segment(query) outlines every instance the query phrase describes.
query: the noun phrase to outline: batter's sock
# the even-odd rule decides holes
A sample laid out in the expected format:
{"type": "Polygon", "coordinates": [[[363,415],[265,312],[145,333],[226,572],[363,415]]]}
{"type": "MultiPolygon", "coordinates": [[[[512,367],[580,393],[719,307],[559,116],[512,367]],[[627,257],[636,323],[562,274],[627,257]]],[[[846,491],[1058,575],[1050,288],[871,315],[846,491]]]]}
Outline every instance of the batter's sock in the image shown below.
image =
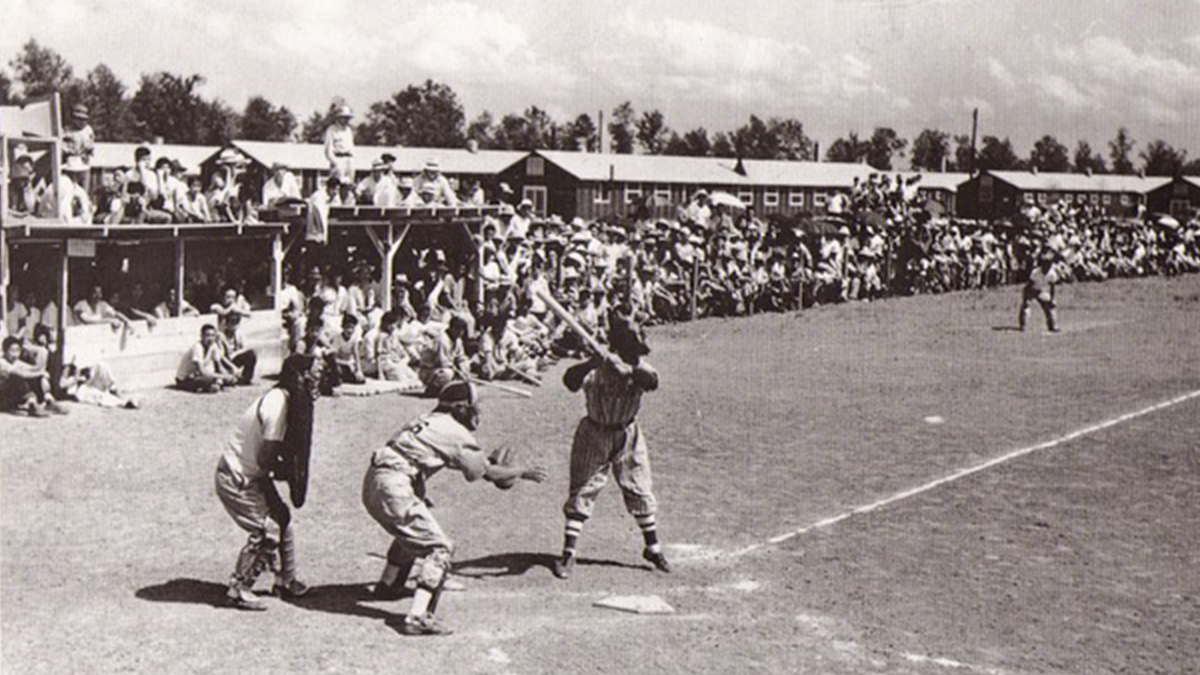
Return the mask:
{"type": "Polygon", "coordinates": [[[661,548],[658,540],[657,531],[656,518],[655,514],[648,514],[644,515],[638,515],[634,517],[642,531],[647,551],[656,554],[661,552],[661,548]]]}
{"type": "Polygon", "coordinates": [[[563,557],[575,556],[578,539],[582,532],[584,521],[576,519],[568,518],[565,525],[564,534],[563,557]]]}
{"type": "Polygon", "coordinates": [[[393,587],[397,582],[401,570],[401,566],[388,562],[381,576],[379,583],[380,584],[387,587],[393,587]]]}

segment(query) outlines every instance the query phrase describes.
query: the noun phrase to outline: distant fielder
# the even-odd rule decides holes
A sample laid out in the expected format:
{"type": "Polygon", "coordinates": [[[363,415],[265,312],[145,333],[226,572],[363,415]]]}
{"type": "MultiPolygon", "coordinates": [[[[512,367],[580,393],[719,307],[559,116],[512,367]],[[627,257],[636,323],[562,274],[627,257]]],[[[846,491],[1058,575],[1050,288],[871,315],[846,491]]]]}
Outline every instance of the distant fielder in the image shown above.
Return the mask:
{"type": "Polygon", "coordinates": [[[547,474],[541,466],[521,467],[511,465],[512,452],[500,448],[489,457],[484,455],[472,433],[478,426],[479,412],[471,385],[465,382],[452,382],[444,387],[434,410],[408,423],[381,448],[374,451],[363,483],[362,499],[366,510],[394,539],[387,555],[387,564],[376,590],[377,594],[398,596],[397,581],[415,589],[411,607],[399,631],[406,635],[446,635],[453,632],[433,616],[449,570],[453,545],[432,514],[425,499],[425,482],[443,468],[460,471],[469,483],[481,478],[507,490],[519,479],[542,483],[547,474]]]}
{"type": "Polygon", "coordinates": [[[1043,250],[1037,264],[1031,270],[1027,281],[1023,289],[1022,302],[1019,313],[1019,330],[1024,331],[1026,327],[1031,305],[1034,301],[1038,302],[1044,313],[1048,330],[1055,333],[1059,332],[1056,313],[1055,288],[1059,281],[1058,273],[1055,267],[1056,253],[1048,248],[1043,250]]]}
{"type": "Polygon", "coordinates": [[[300,509],[306,498],[314,403],[318,396],[321,361],[310,356],[294,354],[285,359],[278,384],[260,397],[245,411],[218,464],[215,477],[216,492],[225,508],[237,525],[250,533],[247,542],[239,554],[227,593],[228,602],[239,609],[262,610],[267,607],[251,592],[258,576],[268,569],[276,569],[276,551],[280,558],[272,593],[288,598],[308,594],[308,587],[298,579],[295,543],[290,511],[276,489],[274,480],[287,480],[293,506],[300,509]]]}
{"type": "Polygon", "coordinates": [[[656,509],[647,444],[636,419],[643,393],[656,390],[659,382],[658,374],[642,357],[651,351],[629,318],[614,313],[610,319],[609,344],[616,355],[594,356],[589,360],[568,369],[564,376],[564,384],[572,393],[584,389],[587,414],[578,424],[571,449],[569,496],[563,508],[566,519],[563,551],[554,568],[555,577],[566,579],[572,573],[576,560],[576,547],[585,521],[590,517],[597,497],[607,483],[610,470],[622,492],[626,508],[639,524],[646,545],[642,556],[662,572],[671,571],[657,538],[656,509]]]}

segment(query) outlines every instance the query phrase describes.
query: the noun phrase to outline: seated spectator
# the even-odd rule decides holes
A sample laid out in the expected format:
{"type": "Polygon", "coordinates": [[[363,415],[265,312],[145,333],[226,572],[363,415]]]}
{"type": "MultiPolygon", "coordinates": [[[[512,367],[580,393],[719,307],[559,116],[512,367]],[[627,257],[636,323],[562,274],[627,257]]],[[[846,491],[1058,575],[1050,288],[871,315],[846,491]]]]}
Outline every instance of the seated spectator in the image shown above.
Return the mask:
{"type": "Polygon", "coordinates": [[[264,185],[262,192],[262,203],[265,208],[275,208],[303,203],[300,187],[295,175],[284,164],[277,162],[271,166],[272,176],[264,185]]]}
{"type": "Polygon", "coordinates": [[[219,318],[226,318],[232,315],[238,315],[239,319],[244,318],[249,318],[253,315],[249,304],[245,297],[240,294],[237,289],[231,286],[227,286],[223,291],[222,302],[211,304],[210,311],[218,315],[219,318]]]}
{"type": "Polygon", "coordinates": [[[169,318],[175,316],[180,316],[193,317],[200,316],[200,311],[185,299],[182,300],[182,307],[177,307],[176,293],[170,289],[165,289],[162,298],[154,307],[153,314],[157,319],[169,318]]]}
{"type": "Polygon", "coordinates": [[[207,196],[203,193],[201,180],[199,176],[190,176],[187,181],[188,187],[186,192],[181,198],[180,210],[186,222],[193,223],[207,223],[213,220],[207,196]]]}
{"type": "Polygon", "coordinates": [[[484,380],[517,379],[540,387],[540,381],[536,374],[538,364],[536,359],[529,356],[516,335],[508,329],[509,321],[507,314],[501,313],[493,317],[480,343],[480,375],[484,380]]]}
{"type": "Polygon", "coordinates": [[[257,363],[257,353],[252,349],[248,348],[240,333],[239,328],[243,315],[232,311],[219,318],[220,331],[218,341],[222,357],[219,363],[224,365],[223,370],[238,377],[237,383],[241,385],[248,385],[252,383],[257,363]]]}
{"type": "Polygon", "coordinates": [[[422,201],[419,194],[415,191],[415,180],[410,176],[404,176],[399,179],[398,186],[398,202],[395,206],[411,208],[422,205],[422,201]]]}
{"type": "Polygon", "coordinates": [[[422,195],[423,200],[426,205],[450,206],[458,206],[458,200],[449,181],[441,172],[439,163],[434,160],[427,161],[421,174],[416,177],[414,188],[418,194],[422,195]]]}
{"type": "Polygon", "coordinates": [[[463,341],[468,335],[469,322],[461,313],[455,313],[450,319],[448,329],[431,337],[431,343],[423,348],[420,356],[418,374],[421,381],[425,386],[426,395],[436,396],[446,384],[457,379],[464,379],[469,371],[470,363],[465,351],[463,341]]]}
{"type": "Polygon", "coordinates": [[[216,328],[209,323],[202,327],[199,342],[192,346],[182,357],[177,369],[176,385],[180,390],[202,393],[218,393],[222,388],[232,386],[237,382],[237,376],[228,372],[220,372],[221,355],[216,328]]]}
{"type": "Polygon", "coordinates": [[[36,177],[34,160],[23,143],[14,146],[12,167],[9,177],[9,185],[5,187],[9,190],[8,209],[12,214],[21,216],[35,214],[40,200],[34,188],[34,181],[36,177]]]}
{"type": "Polygon", "coordinates": [[[106,408],[116,408],[136,409],[141,406],[135,398],[125,395],[120,391],[110,370],[102,363],[98,363],[93,366],[80,368],[74,363],[65,366],[60,382],[60,389],[70,398],[79,402],[106,408]]]}
{"type": "Polygon", "coordinates": [[[401,383],[407,387],[413,388],[421,386],[421,381],[412,365],[415,361],[417,342],[405,335],[404,327],[407,322],[403,314],[393,311],[384,312],[377,334],[375,336],[373,351],[378,379],[401,383]]]}
{"type": "Polygon", "coordinates": [[[334,368],[333,387],[344,383],[360,384],[365,382],[365,377],[362,360],[361,342],[362,338],[358,331],[359,322],[355,314],[342,314],[342,328],[340,332],[333,336],[331,343],[331,352],[334,368]]]}
{"type": "Polygon", "coordinates": [[[160,157],[154,165],[154,172],[156,187],[156,191],[151,191],[147,185],[148,204],[145,209],[144,219],[146,223],[159,224],[170,224],[175,218],[176,198],[178,194],[178,181],[172,174],[172,163],[170,159],[165,157],[160,157]]]}
{"type": "Polygon", "coordinates": [[[48,413],[66,414],[67,411],[56,402],[51,394],[48,374],[44,366],[37,366],[22,360],[22,341],[18,338],[10,336],[3,339],[3,353],[0,357],[0,409],[9,412],[23,412],[31,417],[46,417],[48,413]]]}
{"type": "Polygon", "coordinates": [[[123,327],[127,329],[130,328],[131,321],[129,317],[115,309],[105,300],[102,286],[93,286],[91,293],[88,297],[77,302],[73,308],[76,322],[85,325],[90,325],[107,323],[111,324],[114,329],[123,327]]]}
{"type": "Polygon", "coordinates": [[[126,315],[140,319],[145,320],[151,330],[155,327],[159,318],[154,311],[151,298],[145,292],[144,285],[140,282],[135,282],[131,290],[129,300],[123,311],[126,315]]]}
{"type": "Polygon", "coordinates": [[[78,156],[71,156],[61,167],[61,174],[58,185],[57,195],[47,192],[42,201],[39,216],[45,218],[57,218],[67,223],[77,225],[91,224],[93,222],[94,208],[89,195],[84,185],[88,168],[78,156]]]}

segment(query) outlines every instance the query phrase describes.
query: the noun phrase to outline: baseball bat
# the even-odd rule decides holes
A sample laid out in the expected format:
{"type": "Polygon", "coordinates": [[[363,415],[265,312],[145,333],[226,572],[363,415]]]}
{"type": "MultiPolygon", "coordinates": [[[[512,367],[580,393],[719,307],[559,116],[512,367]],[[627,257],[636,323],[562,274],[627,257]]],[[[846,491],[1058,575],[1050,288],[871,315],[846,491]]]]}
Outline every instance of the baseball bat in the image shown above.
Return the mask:
{"type": "Polygon", "coordinates": [[[532,393],[526,390],[485,380],[474,378],[465,373],[456,366],[452,366],[453,370],[465,381],[474,384],[487,386],[526,398],[532,398],[532,393]]]}
{"type": "Polygon", "coordinates": [[[540,289],[535,291],[538,296],[554,314],[567,324],[595,353],[603,358],[608,358],[610,354],[576,319],[573,315],[569,312],[549,293],[540,289]]]}

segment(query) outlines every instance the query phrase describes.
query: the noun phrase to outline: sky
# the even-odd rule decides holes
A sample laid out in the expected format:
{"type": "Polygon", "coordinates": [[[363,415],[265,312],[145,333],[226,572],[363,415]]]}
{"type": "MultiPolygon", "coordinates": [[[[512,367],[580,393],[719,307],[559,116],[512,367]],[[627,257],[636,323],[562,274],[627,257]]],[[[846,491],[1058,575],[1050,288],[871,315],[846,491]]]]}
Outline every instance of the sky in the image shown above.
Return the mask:
{"type": "Polygon", "coordinates": [[[1200,157],[1200,0],[694,0],[431,2],[408,0],[205,0],[0,0],[0,58],[5,65],[31,37],[63,54],[80,76],[102,61],[133,90],[141,74],[163,70],[207,78],[202,92],[240,109],[252,94],[289,107],[302,119],[340,95],[360,112],[406,86],[430,78],[454,88],[469,119],[488,109],[496,118],[537,104],[562,122],[586,111],[594,117],[629,99],[637,111],[661,109],[671,129],[732,130],[754,115],[798,118],[822,148],[851,131],[867,137],[875,126],[889,126],[911,139],[926,127],[968,135],[974,108],[980,111],[980,135],[1010,136],[1019,155],[1026,155],[1035,140],[1048,132],[1072,149],[1079,139],[1103,149],[1123,124],[1139,146],[1158,138],[1200,157]]]}

